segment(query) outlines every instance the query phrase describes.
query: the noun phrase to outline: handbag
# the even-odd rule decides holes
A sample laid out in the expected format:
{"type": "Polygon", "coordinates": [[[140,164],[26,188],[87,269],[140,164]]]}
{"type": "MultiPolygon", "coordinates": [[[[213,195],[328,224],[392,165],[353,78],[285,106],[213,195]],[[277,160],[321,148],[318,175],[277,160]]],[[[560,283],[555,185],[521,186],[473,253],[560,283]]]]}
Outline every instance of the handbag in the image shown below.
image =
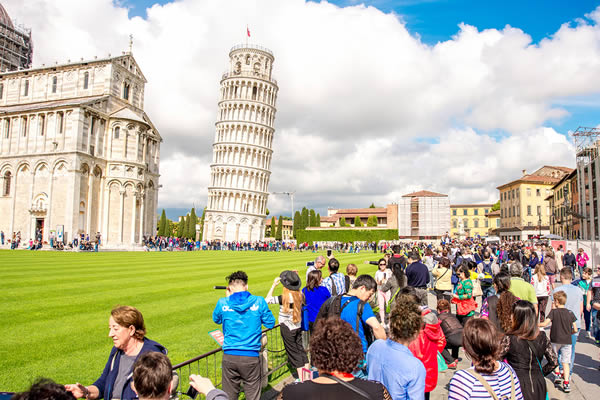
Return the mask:
{"type": "Polygon", "coordinates": [[[301,323],[301,329],[304,331],[309,331],[309,318],[308,309],[306,305],[304,305],[302,306],[301,323]]]}
{"type": "Polygon", "coordinates": [[[354,392],[364,398],[368,399],[373,400],[373,399],[370,394],[355,386],[350,383],[338,378],[338,377],[329,374],[323,373],[319,375],[330,379],[340,384],[350,390],[354,392]]]}
{"type": "Polygon", "coordinates": [[[473,290],[472,295],[473,297],[482,296],[483,294],[481,285],[478,279],[472,279],[473,285],[473,290]]]}

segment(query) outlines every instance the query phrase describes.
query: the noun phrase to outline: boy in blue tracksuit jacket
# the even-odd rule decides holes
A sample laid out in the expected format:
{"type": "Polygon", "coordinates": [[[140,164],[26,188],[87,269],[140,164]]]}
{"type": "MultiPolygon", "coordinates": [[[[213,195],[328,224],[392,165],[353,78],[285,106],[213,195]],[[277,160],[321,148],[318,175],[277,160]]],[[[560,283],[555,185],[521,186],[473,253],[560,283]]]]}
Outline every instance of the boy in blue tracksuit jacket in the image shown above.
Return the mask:
{"type": "Polygon", "coordinates": [[[261,345],[262,325],[268,328],[274,328],[275,320],[264,298],[250,294],[247,290],[248,275],[242,271],[237,271],[228,276],[227,297],[219,299],[213,312],[213,321],[218,324],[222,324],[224,336],[222,370],[222,387],[230,399],[237,399],[240,391],[240,383],[243,383],[246,400],[259,400],[261,392],[260,378],[261,376],[259,356],[261,345]]]}

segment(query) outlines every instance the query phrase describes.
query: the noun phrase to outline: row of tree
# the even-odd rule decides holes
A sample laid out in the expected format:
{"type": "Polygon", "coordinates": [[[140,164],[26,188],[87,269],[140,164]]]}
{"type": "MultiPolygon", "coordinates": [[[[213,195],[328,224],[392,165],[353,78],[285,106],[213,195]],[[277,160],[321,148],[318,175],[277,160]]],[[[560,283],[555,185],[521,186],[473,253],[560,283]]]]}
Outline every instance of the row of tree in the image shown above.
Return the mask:
{"type": "Polygon", "coordinates": [[[188,214],[181,218],[179,222],[174,222],[168,219],[166,216],[165,210],[163,209],[158,225],[158,236],[174,236],[189,239],[196,240],[196,225],[200,224],[200,236],[202,236],[202,230],[204,223],[204,219],[205,209],[203,210],[202,217],[198,219],[194,207],[188,214]]]}
{"type": "MultiPolygon", "coordinates": [[[[377,227],[378,225],[378,221],[376,216],[373,215],[368,217],[366,225],[368,227],[377,227]]],[[[353,226],[357,227],[361,227],[364,226],[359,216],[356,216],[354,220],[353,226]]],[[[350,227],[351,225],[347,223],[345,217],[341,217],[340,220],[340,224],[339,222],[340,227],[350,227]]]]}
{"type": "Polygon", "coordinates": [[[280,215],[276,222],[274,215],[271,219],[270,228],[270,230],[266,230],[266,235],[264,236],[269,236],[274,238],[277,240],[282,240],[283,238],[283,222],[285,218],[280,215]]]}
{"type": "Polygon", "coordinates": [[[294,221],[292,231],[295,239],[299,230],[304,230],[308,227],[319,227],[321,218],[319,213],[315,213],[314,209],[308,209],[304,206],[301,211],[296,211],[294,215],[294,221]]]}

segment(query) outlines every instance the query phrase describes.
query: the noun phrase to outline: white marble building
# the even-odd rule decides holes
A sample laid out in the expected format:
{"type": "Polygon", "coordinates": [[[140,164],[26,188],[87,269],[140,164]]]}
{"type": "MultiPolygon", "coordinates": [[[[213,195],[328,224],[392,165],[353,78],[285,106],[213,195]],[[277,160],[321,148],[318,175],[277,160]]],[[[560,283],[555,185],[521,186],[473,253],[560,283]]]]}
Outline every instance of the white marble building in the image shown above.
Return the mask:
{"type": "Polygon", "coordinates": [[[208,202],[203,233],[203,240],[240,241],[256,241],[264,238],[264,219],[266,215],[270,169],[278,87],[276,81],[272,76],[273,55],[270,50],[254,45],[240,45],[232,48],[229,54],[230,60],[230,69],[222,77],[220,90],[219,111],[213,148],[213,162],[211,166],[211,177],[208,192],[208,202]]]}
{"type": "Polygon", "coordinates": [[[0,73],[0,228],[9,238],[13,232],[20,231],[23,239],[33,238],[37,229],[42,229],[44,242],[49,240],[50,232],[64,230],[65,239],[69,241],[77,234],[86,233],[95,238],[97,232],[101,233],[104,244],[116,246],[129,246],[140,242],[142,235],[155,234],[159,171],[160,135],[144,111],[144,88],[146,80],[134,58],[129,52],[120,56],[0,73]]]}

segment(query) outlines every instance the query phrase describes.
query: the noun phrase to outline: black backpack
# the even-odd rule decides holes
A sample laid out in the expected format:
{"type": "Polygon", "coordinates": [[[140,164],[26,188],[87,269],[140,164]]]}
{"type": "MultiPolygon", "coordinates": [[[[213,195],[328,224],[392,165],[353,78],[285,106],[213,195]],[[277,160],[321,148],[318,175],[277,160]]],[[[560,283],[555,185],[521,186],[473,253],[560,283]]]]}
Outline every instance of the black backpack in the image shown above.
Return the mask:
{"type": "MultiPolygon", "coordinates": [[[[336,317],[341,318],[341,313],[346,306],[353,302],[350,300],[341,305],[342,295],[337,295],[331,297],[323,303],[316,318],[316,321],[322,318],[336,317]]],[[[368,345],[372,344],[375,340],[374,335],[370,326],[362,321],[361,317],[364,310],[365,301],[359,300],[359,303],[357,307],[356,324],[357,334],[359,323],[362,324],[364,335],[368,345]]]]}

